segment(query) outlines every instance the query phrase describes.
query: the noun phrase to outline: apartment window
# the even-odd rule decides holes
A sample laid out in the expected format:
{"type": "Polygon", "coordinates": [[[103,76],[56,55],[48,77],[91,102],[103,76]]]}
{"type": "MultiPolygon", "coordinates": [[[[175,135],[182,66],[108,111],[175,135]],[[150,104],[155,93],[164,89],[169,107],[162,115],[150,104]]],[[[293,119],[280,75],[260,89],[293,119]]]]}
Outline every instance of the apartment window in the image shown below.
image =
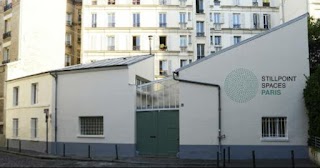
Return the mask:
{"type": "Polygon", "coordinates": [[[133,27],[140,27],[140,13],[133,13],[133,27]]]}
{"type": "Polygon", "coordinates": [[[270,5],[270,4],[269,0],[263,0],[263,6],[269,7],[270,5]]]}
{"type": "Polygon", "coordinates": [[[166,13],[160,13],[159,16],[159,27],[166,27],[167,26],[166,19],[166,13]]]}
{"type": "Polygon", "coordinates": [[[135,5],[140,5],[140,0],[132,0],[132,4],[135,5]]]}
{"type": "Polygon", "coordinates": [[[222,23],[221,18],[221,13],[214,13],[213,17],[215,18],[213,20],[215,24],[219,24],[222,23]]]}
{"type": "Polygon", "coordinates": [[[3,124],[0,124],[0,135],[4,134],[3,133],[3,124]]]}
{"type": "Polygon", "coordinates": [[[268,14],[264,14],[263,17],[264,29],[270,29],[271,28],[270,23],[270,15],[268,14]]]}
{"type": "Polygon", "coordinates": [[[185,35],[180,35],[180,47],[187,47],[187,36],[185,35]]]}
{"type": "Polygon", "coordinates": [[[38,119],[36,118],[31,118],[31,138],[37,138],[38,136],[38,119]]]}
{"type": "Polygon", "coordinates": [[[113,13],[108,13],[108,27],[115,27],[115,14],[113,13]]]}
{"type": "Polygon", "coordinates": [[[12,0],[7,0],[5,1],[4,12],[12,8],[12,0]]]}
{"type": "Polygon", "coordinates": [[[180,67],[182,67],[188,64],[188,60],[185,59],[181,59],[180,62],[180,67]]]}
{"type": "Polygon", "coordinates": [[[214,39],[215,40],[214,44],[217,45],[221,45],[221,36],[215,36],[214,39]]]}
{"type": "Polygon", "coordinates": [[[259,14],[258,13],[254,13],[253,16],[253,25],[254,29],[258,29],[259,27],[259,23],[260,25],[259,20],[259,14]]]}
{"type": "Polygon", "coordinates": [[[72,14],[71,13],[67,13],[66,16],[66,25],[71,26],[72,26],[72,14]]]}
{"type": "Polygon", "coordinates": [[[133,38],[133,50],[140,50],[140,37],[138,36],[133,36],[132,40],[133,38]]]}
{"type": "Polygon", "coordinates": [[[69,55],[65,55],[65,66],[70,66],[71,64],[71,56],[69,55]]]}
{"type": "Polygon", "coordinates": [[[38,83],[35,83],[31,84],[31,104],[37,104],[38,100],[38,83]]]}
{"type": "Polygon", "coordinates": [[[168,75],[168,61],[166,60],[160,60],[159,63],[159,75],[165,76],[168,75]]]}
{"type": "Polygon", "coordinates": [[[188,12],[188,21],[191,21],[192,15],[191,17],[191,12],[188,12]]]}
{"type": "Polygon", "coordinates": [[[168,0],[159,0],[159,5],[167,5],[168,4],[168,0]]]}
{"type": "Polygon", "coordinates": [[[108,0],[108,5],[115,5],[115,1],[117,0],[108,0]]]}
{"type": "Polygon", "coordinates": [[[196,13],[204,13],[204,4],[203,0],[196,0],[196,13]]]}
{"type": "Polygon", "coordinates": [[[11,31],[11,29],[10,22],[11,24],[10,19],[6,19],[8,20],[5,20],[4,31],[6,33],[11,31]]]}
{"type": "Polygon", "coordinates": [[[93,5],[97,5],[97,0],[92,0],[91,3],[93,5]]]}
{"type": "Polygon", "coordinates": [[[80,117],[80,134],[83,135],[103,135],[103,126],[104,126],[103,122],[103,118],[102,116],[100,117],[80,117]]]}
{"type": "Polygon", "coordinates": [[[238,13],[234,13],[233,16],[233,28],[241,28],[240,21],[240,14],[238,13]]]}
{"type": "Polygon", "coordinates": [[[287,117],[262,117],[262,138],[286,138],[288,137],[287,132],[287,117]]]}
{"type": "Polygon", "coordinates": [[[214,0],[214,6],[220,6],[220,0],[214,0]]]}
{"type": "Polygon", "coordinates": [[[213,45],[213,36],[210,36],[210,44],[213,45]]]}
{"type": "Polygon", "coordinates": [[[159,43],[160,45],[159,46],[160,50],[166,50],[167,48],[167,42],[166,44],[167,40],[166,36],[160,36],[159,39],[159,43]]]}
{"type": "Polygon", "coordinates": [[[4,48],[3,55],[3,62],[8,62],[9,60],[9,55],[10,51],[9,53],[9,48],[4,48]]]}
{"type": "Polygon", "coordinates": [[[12,126],[13,130],[12,131],[13,135],[11,136],[15,137],[18,137],[19,133],[19,125],[18,121],[20,121],[16,118],[14,118],[13,121],[13,128],[12,126]]]}
{"type": "Polygon", "coordinates": [[[80,8],[78,11],[78,22],[81,23],[82,17],[82,10],[80,8]]]}
{"type": "Polygon", "coordinates": [[[92,15],[92,27],[97,27],[97,15],[98,14],[94,13],[92,15]]]}
{"type": "Polygon", "coordinates": [[[188,35],[188,44],[191,45],[192,43],[192,36],[190,35],[188,35]]]}
{"type": "Polygon", "coordinates": [[[205,47],[204,49],[205,45],[206,44],[197,44],[197,59],[199,59],[203,58],[205,54],[204,55],[205,47]]]}
{"type": "Polygon", "coordinates": [[[186,13],[184,12],[180,12],[180,23],[186,23],[186,13]]]}
{"type": "Polygon", "coordinates": [[[67,33],[66,36],[66,44],[67,46],[71,46],[72,44],[72,37],[71,33],[67,33]]]}
{"type": "Polygon", "coordinates": [[[197,25],[196,23],[197,27],[197,36],[200,37],[204,37],[205,36],[204,31],[204,22],[200,21],[197,21],[197,25]]]}
{"type": "Polygon", "coordinates": [[[188,0],[179,0],[180,4],[180,7],[186,7],[186,1],[188,0]]]}
{"type": "Polygon", "coordinates": [[[234,44],[236,44],[240,42],[241,40],[241,36],[234,36],[234,44]]]}
{"type": "Polygon", "coordinates": [[[258,1],[257,0],[253,0],[252,3],[253,6],[258,6],[258,1]]]}
{"type": "Polygon", "coordinates": [[[13,106],[18,106],[19,100],[19,87],[14,87],[13,90],[13,106]]]}
{"type": "Polygon", "coordinates": [[[115,40],[114,36],[108,36],[107,39],[108,46],[108,50],[113,51],[115,50],[115,40]]]}
{"type": "Polygon", "coordinates": [[[240,4],[240,0],[232,0],[234,1],[234,5],[237,6],[241,5],[240,4]]]}

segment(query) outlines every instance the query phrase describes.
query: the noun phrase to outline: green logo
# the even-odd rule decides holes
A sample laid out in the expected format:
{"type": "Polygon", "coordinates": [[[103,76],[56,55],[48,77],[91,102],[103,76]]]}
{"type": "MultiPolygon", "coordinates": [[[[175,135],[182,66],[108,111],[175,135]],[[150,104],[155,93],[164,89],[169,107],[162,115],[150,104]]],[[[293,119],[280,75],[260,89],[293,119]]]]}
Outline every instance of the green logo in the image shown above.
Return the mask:
{"type": "Polygon", "coordinates": [[[232,100],[239,103],[245,103],[249,101],[254,98],[257,94],[259,86],[257,78],[253,72],[247,69],[241,68],[234,70],[230,73],[227,76],[224,83],[224,89],[228,97],[232,100]]]}

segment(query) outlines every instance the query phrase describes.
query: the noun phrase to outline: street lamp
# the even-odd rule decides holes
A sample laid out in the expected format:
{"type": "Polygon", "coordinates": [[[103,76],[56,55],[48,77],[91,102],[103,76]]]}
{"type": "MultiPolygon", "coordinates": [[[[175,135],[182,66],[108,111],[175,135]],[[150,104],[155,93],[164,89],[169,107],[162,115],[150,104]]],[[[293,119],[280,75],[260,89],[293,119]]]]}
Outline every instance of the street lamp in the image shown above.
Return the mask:
{"type": "Polygon", "coordinates": [[[151,41],[153,36],[151,35],[147,36],[149,37],[149,54],[151,55],[152,54],[151,49],[151,41]]]}

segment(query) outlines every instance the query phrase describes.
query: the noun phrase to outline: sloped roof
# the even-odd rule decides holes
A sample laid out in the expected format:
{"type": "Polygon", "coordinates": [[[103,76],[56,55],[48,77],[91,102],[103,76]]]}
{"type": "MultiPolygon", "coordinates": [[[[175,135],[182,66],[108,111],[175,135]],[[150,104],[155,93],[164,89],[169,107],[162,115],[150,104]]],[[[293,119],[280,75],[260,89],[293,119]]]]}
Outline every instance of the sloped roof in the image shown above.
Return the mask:
{"type": "Polygon", "coordinates": [[[129,66],[133,64],[137,63],[146,59],[147,59],[154,56],[152,55],[143,55],[139,56],[135,56],[118,58],[108,59],[96,61],[91,63],[75,65],[66,67],[64,68],[51,71],[52,72],[59,72],[66,71],[81,70],[99,68],[111,67],[122,66],[129,66]]]}
{"type": "Polygon", "coordinates": [[[256,35],[240,42],[240,43],[230,46],[221,50],[217,52],[207,56],[189,64],[178,69],[173,72],[178,72],[188,68],[204,61],[211,58],[219,55],[222,53],[226,52],[249,42],[266,35],[271,33],[275,31],[290,25],[303,19],[307,17],[310,14],[306,13],[302,15],[285,23],[270,29],[270,30],[264,32],[256,35]]]}

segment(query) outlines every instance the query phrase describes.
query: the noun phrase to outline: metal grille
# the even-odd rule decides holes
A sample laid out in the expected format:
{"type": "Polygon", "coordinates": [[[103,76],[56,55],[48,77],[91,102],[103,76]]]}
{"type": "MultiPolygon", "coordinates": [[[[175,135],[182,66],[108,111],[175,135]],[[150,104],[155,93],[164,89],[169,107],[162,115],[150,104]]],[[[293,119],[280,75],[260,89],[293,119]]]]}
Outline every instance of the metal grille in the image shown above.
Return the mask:
{"type": "Polygon", "coordinates": [[[103,117],[80,117],[80,131],[81,135],[103,135],[103,117]]]}
{"type": "Polygon", "coordinates": [[[320,137],[312,136],[310,137],[309,137],[308,141],[308,145],[311,146],[316,147],[314,148],[320,149],[320,137]]]}
{"type": "Polygon", "coordinates": [[[265,138],[265,137],[278,138],[278,137],[280,138],[287,137],[287,118],[285,117],[263,117],[262,120],[262,137],[265,138]]]}

